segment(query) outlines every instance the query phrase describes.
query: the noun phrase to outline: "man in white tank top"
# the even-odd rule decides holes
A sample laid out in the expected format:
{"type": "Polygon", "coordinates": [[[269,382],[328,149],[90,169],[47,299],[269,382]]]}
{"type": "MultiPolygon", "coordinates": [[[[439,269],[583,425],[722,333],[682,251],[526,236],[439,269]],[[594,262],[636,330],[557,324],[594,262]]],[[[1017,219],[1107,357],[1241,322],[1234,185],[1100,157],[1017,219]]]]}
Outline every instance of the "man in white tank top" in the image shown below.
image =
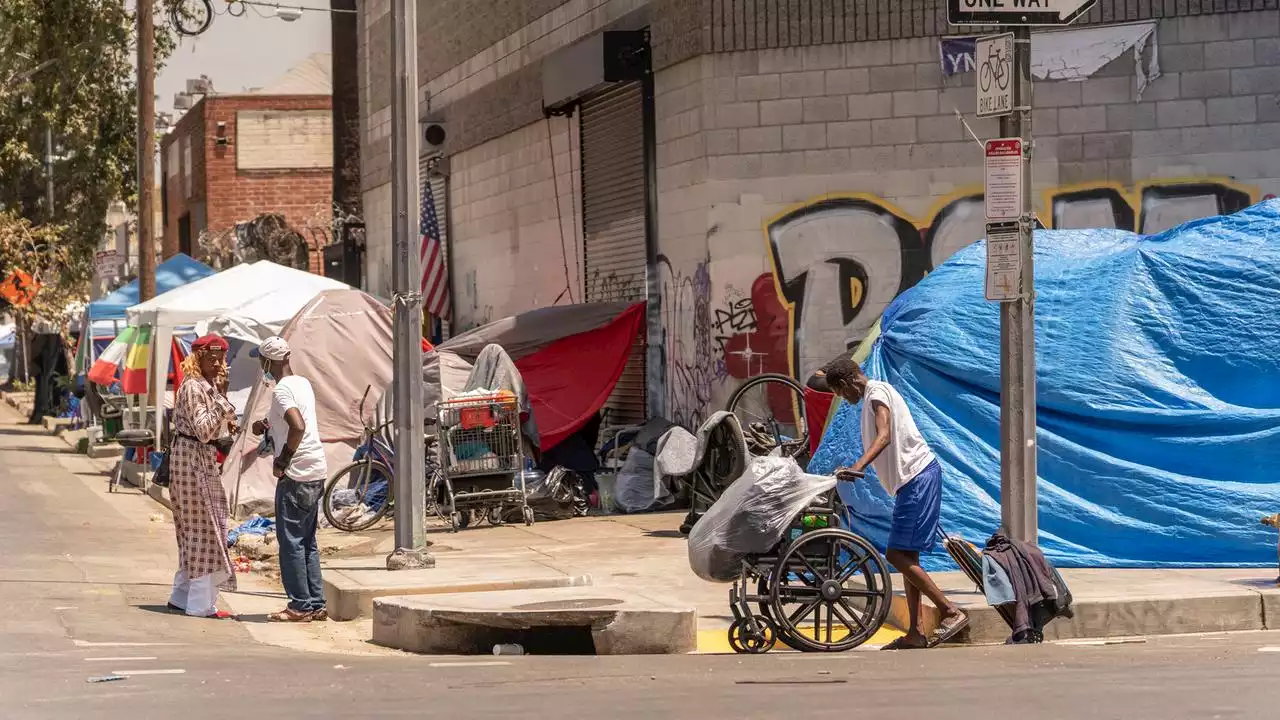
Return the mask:
{"type": "Polygon", "coordinates": [[[903,575],[909,610],[909,627],[906,635],[887,645],[885,649],[913,649],[931,647],[952,638],[967,626],[969,617],[948,600],[920,564],[920,553],[930,551],[937,542],[941,501],[941,470],[936,458],[920,433],[903,398],[890,384],[868,379],[850,356],[841,356],[827,365],[821,373],[832,391],[851,404],[862,403],[861,422],[863,453],[854,466],[836,471],[837,479],[852,480],[871,467],[888,494],[895,499],[892,527],[887,545],[886,559],[903,575]],[[931,637],[925,637],[917,627],[922,593],[942,612],[941,622],[931,637]]]}

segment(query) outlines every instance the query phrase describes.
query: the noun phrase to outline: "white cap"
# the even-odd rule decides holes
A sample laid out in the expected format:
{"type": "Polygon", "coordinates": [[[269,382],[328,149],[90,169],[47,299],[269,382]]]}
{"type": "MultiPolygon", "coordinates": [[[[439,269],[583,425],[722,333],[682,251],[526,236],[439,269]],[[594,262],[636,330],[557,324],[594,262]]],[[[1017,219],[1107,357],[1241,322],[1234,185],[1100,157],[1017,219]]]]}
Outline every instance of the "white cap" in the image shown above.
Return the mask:
{"type": "Polygon", "coordinates": [[[290,354],[290,347],[286,340],[278,336],[273,336],[264,340],[260,345],[258,349],[258,354],[263,357],[271,361],[283,361],[290,354]]]}

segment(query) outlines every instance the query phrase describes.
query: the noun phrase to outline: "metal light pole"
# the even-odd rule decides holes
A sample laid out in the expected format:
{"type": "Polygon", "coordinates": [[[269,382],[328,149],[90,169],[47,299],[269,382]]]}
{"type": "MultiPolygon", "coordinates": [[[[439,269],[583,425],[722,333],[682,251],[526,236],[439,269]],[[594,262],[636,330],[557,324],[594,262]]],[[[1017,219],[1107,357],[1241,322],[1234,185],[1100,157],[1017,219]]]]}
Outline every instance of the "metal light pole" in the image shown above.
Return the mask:
{"type": "Polygon", "coordinates": [[[55,212],[54,203],[54,190],[53,171],[54,157],[51,125],[46,124],[45,139],[46,194],[47,212],[47,216],[51,222],[55,212]]]}
{"type": "Polygon", "coordinates": [[[388,570],[434,567],[436,561],[425,549],[424,519],[426,490],[421,332],[422,324],[422,300],[419,280],[413,276],[417,257],[411,246],[418,235],[419,209],[418,180],[416,169],[418,150],[416,0],[392,0],[391,7],[393,77],[391,97],[392,124],[391,139],[392,169],[392,255],[394,404],[396,501],[394,521],[396,549],[387,557],[388,570]]]}
{"type": "Polygon", "coordinates": [[[137,0],[138,64],[137,74],[138,110],[138,209],[137,228],[139,267],[138,272],[139,301],[150,300],[155,294],[154,197],[156,151],[155,144],[154,49],[153,0],[137,0]]]}
{"type": "Polygon", "coordinates": [[[1002,523],[1009,536],[1034,544],[1038,534],[1035,355],[1033,241],[1034,216],[1031,211],[1032,97],[1030,27],[1014,27],[1013,83],[1014,111],[1000,119],[1002,138],[1022,138],[1022,207],[1026,210],[1019,222],[1019,243],[1022,261],[1022,290],[1019,299],[1001,303],[1000,318],[1001,348],[1001,497],[1002,523]]]}

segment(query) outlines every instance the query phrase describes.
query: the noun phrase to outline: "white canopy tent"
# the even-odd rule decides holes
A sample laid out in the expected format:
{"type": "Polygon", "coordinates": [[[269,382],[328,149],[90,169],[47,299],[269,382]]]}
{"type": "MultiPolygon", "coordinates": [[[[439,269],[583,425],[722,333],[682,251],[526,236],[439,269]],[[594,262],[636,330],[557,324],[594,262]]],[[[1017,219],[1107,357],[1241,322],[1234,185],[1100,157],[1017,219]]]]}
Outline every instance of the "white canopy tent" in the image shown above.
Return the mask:
{"type": "MultiPolygon", "coordinates": [[[[219,273],[185,285],[129,308],[126,314],[130,325],[149,325],[153,328],[152,367],[152,387],[163,390],[169,369],[169,352],[156,352],[155,348],[168,348],[176,328],[196,325],[222,315],[247,316],[240,310],[272,295],[277,303],[291,302],[291,306],[275,310],[286,314],[286,319],[324,290],[348,287],[342,283],[314,274],[265,261],[238,265],[219,273]]],[[[152,409],[155,413],[156,427],[160,427],[159,407],[152,409]]]]}

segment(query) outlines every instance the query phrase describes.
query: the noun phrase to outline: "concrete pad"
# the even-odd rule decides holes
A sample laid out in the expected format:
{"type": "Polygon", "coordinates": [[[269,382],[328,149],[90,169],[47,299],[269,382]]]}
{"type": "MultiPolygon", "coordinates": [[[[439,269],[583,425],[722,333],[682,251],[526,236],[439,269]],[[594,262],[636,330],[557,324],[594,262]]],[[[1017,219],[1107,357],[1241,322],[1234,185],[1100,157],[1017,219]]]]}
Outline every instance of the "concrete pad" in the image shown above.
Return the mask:
{"type": "Polygon", "coordinates": [[[323,574],[327,609],[334,620],[351,620],[372,614],[375,599],[390,596],[438,595],[583,586],[591,585],[591,576],[565,574],[534,561],[521,559],[481,561],[474,557],[437,558],[437,567],[428,569],[391,571],[385,570],[385,556],[346,559],[326,564],[323,574]]]}
{"type": "MultiPolygon", "coordinates": [[[[1141,569],[1067,569],[1060,571],[1073,593],[1074,619],[1059,618],[1045,627],[1045,640],[1055,640],[1251,630],[1264,630],[1264,594],[1259,588],[1229,579],[1249,572],[1240,570],[1218,571],[1141,569]]],[[[970,628],[959,637],[959,642],[982,644],[1003,642],[1010,634],[1010,628],[961,572],[932,574],[935,580],[951,600],[970,614],[970,628]]],[[[907,628],[908,614],[900,575],[893,576],[896,592],[888,623],[900,628],[907,628]]],[[[940,614],[926,599],[919,622],[925,634],[935,629],[940,614]]],[[[1280,606],[1280,591],[1276,591],[1271,601],[1280,606]]]]}
{"type": "Polygon", "coordinates": [[[571,649],[589,633],[591,647],[597,655],[659,654],[682,654],[696,651],[698,639],[696,613],[692,607],[669,606],[634,592],[607,588],[579,587],[567,588],[426,596],[398,596],[381,598],[374,602],[373,642],[377,644],[408,651],[435,654],[487,654],[496,644],[515,643],[523,645],[532,653],[571,649]]]}
{"type": "Polygon", "coordinates": [[[69,427],[73,424],[74,420],[70,418],[44,417],[42,423],[45,430],[56,435],[64,429],[69,427]]]}
{"type": "Polygon", "coordinates": [[[113,458],[123,457],[123,447],[115,443],[103,443],[101,444],[90,444],[87,450],[87,455],[92,458],[113,458]]]}

